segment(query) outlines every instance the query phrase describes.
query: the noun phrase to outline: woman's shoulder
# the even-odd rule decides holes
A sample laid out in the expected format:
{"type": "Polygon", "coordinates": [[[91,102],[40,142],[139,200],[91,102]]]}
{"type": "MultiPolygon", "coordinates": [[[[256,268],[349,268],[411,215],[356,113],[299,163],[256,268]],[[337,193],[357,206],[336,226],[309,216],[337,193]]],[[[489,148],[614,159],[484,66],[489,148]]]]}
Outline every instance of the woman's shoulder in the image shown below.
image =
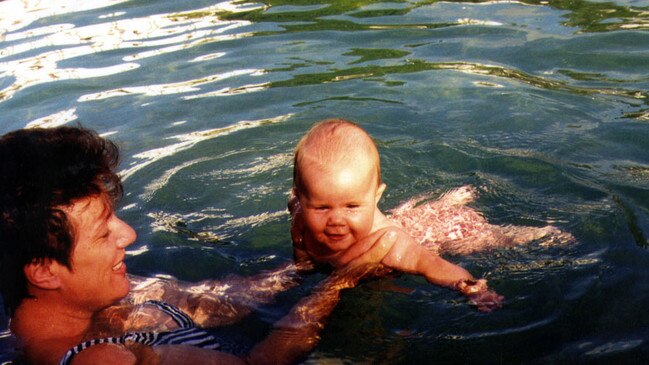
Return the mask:
{"type": "Polygon", "coordinates": [[[168,311],[161,310],[159,306],[151,305],[148,302],[135,305],[129,304],[122,304],[112,306],[103,310],[95,316],[92,329],[88,331],[88,335],[93,338],[112,336],[117,336],[129,332],[156,331],[168,331],[178,328],[178,325],[168,311]]]}

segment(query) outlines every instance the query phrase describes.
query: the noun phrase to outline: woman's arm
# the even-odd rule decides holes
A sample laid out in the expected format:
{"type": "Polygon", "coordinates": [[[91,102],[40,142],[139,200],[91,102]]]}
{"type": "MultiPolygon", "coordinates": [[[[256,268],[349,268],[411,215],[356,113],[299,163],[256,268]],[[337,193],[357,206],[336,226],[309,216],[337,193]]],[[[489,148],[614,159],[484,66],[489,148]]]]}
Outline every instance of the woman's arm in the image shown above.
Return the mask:
{"type": "Polygon", "coordinates": [[[183,310],[201,327],[212,327],[234,323],[244,317],[261,304],[268,303],[274,299],[276,295],[300,284],[300,273],[311,270],[312,266],[306,262],[302,264],[287,264],[277,269],[266,271],[251,277],[229,276],[221,280],[207,280],[196,283],[188,283],[166,278],[146,278],[131,277],[132,289],[127,300],[132,303],[141,303],[147,300],[160,300],[176,306],[183,310]]]}
{"type": "Polygon", "coordinates": [[[366,264],[361,261],[357,261],[346,267],[335,271],[316,287],[309,296],[304,298],[297,303],[286,316],[277,322],[268,337],[254,347],[246,359],[248,363],[257,365],[294,364],[304,359],[315,347],[319,339],[319,334],[324,327],[324,323],[340,300],[341,290],[354,287],[363,278],[375,276],[376,272],[384,269],[383,265],[377,264],[366,264]]]}

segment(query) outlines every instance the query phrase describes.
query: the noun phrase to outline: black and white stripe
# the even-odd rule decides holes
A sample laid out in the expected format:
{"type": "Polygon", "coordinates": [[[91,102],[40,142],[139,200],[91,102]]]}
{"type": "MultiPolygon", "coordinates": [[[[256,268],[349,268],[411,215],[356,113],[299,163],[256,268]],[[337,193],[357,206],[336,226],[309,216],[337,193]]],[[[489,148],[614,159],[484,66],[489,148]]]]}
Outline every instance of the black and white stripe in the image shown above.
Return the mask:
{"type": "Polygon", "coordinates": [[[178,308],[167,303],[152,300],[144,303],[155,306],[173,318],[180,328],[175,330],[164,332],[138,332],[130,333],[117,337],[109,337],[89,340],[79,344],[69,350],[61,360],[59,365],[69,365],[73,357],[82,351],[89,347],[100,344],[125,344],[129,342],[138,343],[149,346],[183,344],[197,347],[209,349],[218,349],[220,346],[214,337],[207,332],[196,327],[192,319],[178,308]]]}

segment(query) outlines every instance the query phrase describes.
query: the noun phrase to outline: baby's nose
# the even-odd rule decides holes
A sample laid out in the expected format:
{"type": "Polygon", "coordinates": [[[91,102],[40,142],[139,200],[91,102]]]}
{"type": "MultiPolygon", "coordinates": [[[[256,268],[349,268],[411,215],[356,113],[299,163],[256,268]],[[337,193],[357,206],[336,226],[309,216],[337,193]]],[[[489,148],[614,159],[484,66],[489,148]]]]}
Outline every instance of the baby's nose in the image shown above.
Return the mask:
{"type": "Polygon", "coordinates": [[[328,218],[328,224],[331,225],[340,225],[344,224],[344,216],[341,212],[337,211],[332,211],[328,218]]]}

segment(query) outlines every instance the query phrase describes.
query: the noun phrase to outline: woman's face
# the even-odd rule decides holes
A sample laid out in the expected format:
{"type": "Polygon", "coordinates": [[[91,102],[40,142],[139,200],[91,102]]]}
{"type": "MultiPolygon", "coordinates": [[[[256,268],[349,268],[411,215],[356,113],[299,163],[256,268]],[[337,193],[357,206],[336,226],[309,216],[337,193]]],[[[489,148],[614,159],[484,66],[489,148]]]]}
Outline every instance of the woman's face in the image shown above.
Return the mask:
{"type": "Polygon", "coordinates": [[[96,310],[112,304],[127,295],[129,291],[129,282],[126,276],[126,266],[123,261],[125,256],[125,248],[135,241],[136,235],[134,230],[127,224],[116,216],[107,197],[101,195],[81,199],[74,202],[71,206],[63,208],[74,230],[75,244],[71,259],[72,271],[61,265],[58,269],[61,282],[61,291],[71,304],[85,310],[96,310]]]}

